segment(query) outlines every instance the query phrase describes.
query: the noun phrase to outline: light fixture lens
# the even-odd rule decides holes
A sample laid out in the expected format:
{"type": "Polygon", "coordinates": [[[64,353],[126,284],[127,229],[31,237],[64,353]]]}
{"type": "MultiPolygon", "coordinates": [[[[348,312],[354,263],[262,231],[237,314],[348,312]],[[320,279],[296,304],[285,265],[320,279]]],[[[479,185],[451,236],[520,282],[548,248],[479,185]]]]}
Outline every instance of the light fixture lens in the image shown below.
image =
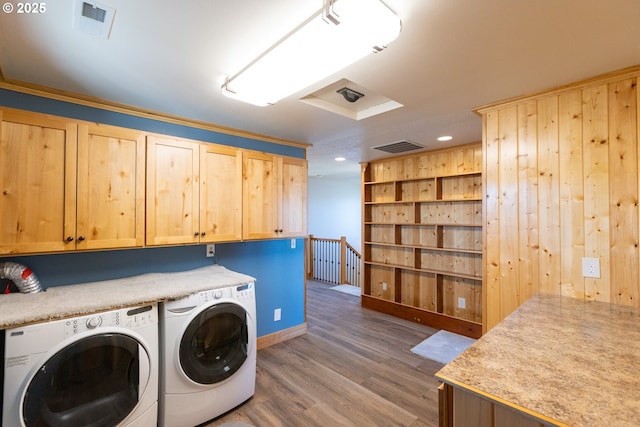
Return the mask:
{"type": "Polygon", "coordinates": [[[321,9],[234,76],[227,78],[222,88],[224,94],[242,101],[262,106],[275,103],[285,97],[291,95],[357,61],[376,50],[381,50],[398,36],[401,30],[401,22],[398,16],[379,0],[341,0],[334,3],[333,7],[340,21],[339,25],[327,22],[323,18],[321,9]]]}
{"type": "Polygon", "coordinates": [[[452,140],[454,138],[451,136],[442,136],[437,138],[438,141],[443,142],[452,140]]]}
{"type": "Polygon", "coordinates": [[[338,156],[340,157],[336,157],[335,160],[335,161],[340,162],[344,161],[347,159],[344,157],[338,156]]]}

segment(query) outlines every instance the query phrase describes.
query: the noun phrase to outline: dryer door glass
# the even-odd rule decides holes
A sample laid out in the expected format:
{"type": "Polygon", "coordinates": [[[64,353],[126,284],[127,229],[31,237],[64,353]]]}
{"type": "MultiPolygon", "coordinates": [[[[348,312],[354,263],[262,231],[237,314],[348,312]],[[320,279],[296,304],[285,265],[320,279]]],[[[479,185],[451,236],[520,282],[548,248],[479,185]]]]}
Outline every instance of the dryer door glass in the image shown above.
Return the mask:
{"type": "Polygon", "coordinates": [[[23,416],[26,427],[43,426],[76,427],[80,426],[105,427],[113,427],[126,418],[138,403],[139,393],[139,361],[141,356],[148,357],[136,340],[128,336],[115,333],[107,333],[88,337],[73,343],[55,354],[40,368],[29,384],[23,403],[23,416]]]}
{"type": "Polygon", "coordinates": [[[205,384],[213,384],[224,380],[234,374],[242,365],[247,358],[248,344],[247,316],[245,310],[236,304],[228,303],[223,303],[208,308],[193,319],[188,326],[181,340],[179,351],[180,364],[185,374],[196,383],[205,384]]]}

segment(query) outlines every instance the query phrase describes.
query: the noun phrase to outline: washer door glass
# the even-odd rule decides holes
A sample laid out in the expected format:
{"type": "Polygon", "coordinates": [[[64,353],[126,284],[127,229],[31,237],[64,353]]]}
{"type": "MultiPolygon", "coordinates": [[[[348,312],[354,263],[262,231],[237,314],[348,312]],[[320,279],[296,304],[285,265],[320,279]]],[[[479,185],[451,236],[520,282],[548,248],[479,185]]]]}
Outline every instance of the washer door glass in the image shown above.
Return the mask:
{"type": "Polygon", "coordinates": [[[23,403],[23,418],[26,426],[67,427],[91,426],[96,427],[113,427],[126,418],[138,403],[140,367],[139,358],[141,353],[148,357],[144,351],[140,351],[139,342],[129,336],[113,333],[108,333],[88,337],[73,343],[55,354],[41,367],[28,386],[23,403]]]}
{"type": "Polygon", "coordinates": [[[223,303],[208,308],[193,319],[188,326],[181,340],[179,351],[180,365],[187,376],[195,382],[202,384],[213,384],[224,380],[234,374],[242,365],[247,358],[248,342],[248,334],[245,310],[236,304],[228,303],[223,303]]]}

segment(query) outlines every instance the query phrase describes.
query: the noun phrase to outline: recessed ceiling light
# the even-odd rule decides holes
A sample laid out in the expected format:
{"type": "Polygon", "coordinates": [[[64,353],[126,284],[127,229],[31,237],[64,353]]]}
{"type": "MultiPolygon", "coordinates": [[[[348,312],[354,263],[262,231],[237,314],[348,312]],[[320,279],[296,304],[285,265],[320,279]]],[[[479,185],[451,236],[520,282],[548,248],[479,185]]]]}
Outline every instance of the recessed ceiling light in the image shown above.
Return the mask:
{"type": "Polygon", "coordinates": [[[335,161],[341,162],[346,160],[346,158],[344,157],[337,157],[336,156],[335,161]]]}
{"type": "Polygon", "coordinates": [[[453,137],[451,136],[440,136],[442,137],[438,137],[437,140],[442,142],[447,141],[449,141],[453,139],[453,137]]]}

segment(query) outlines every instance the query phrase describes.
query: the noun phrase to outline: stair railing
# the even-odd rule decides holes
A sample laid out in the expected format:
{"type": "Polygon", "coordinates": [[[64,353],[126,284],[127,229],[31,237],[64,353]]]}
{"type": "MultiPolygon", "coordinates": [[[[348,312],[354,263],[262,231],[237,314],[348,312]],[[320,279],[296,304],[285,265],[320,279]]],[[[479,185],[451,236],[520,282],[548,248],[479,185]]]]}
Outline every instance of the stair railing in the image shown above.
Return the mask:
{"type": "Polygon", "coordinates": [[[321,281],[338,284],[348,284],[354,286],[360,287],[361,269],[361,254],[346,241],[346,237],[344,235],[339,239],[317,238],[310,234],[309,239],[310,243],[309,247],[308,278],[321,281]]]}

